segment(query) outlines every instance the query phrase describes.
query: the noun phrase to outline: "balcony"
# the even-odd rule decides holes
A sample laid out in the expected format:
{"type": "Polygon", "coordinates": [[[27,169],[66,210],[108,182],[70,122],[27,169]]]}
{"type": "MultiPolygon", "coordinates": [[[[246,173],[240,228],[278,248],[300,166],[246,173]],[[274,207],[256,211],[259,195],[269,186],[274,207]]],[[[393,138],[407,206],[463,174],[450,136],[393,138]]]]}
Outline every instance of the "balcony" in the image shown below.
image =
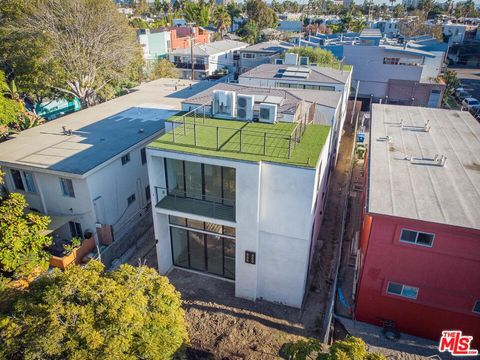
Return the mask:
{"type": "MultiPolygon", "coordinates": [[[[178,68],[183,69],[191,69],[191,63],[179,62],[175,62],[175,66],[178,68]]],[[[208,64],[196,64],[195,62],[194,66],[194,70],[201,70],[208,71],[208,64]]]]}
{"type": "Polygon", "coordinates": [[[212,197],[199,194],[186,193],[177,189],[168,189],[160,187],[155,187],[156,199],[159,199],[156,205],[157,208],[202,216],[206,217],[235,222],[235,202],[229,199],[212,197]]]}

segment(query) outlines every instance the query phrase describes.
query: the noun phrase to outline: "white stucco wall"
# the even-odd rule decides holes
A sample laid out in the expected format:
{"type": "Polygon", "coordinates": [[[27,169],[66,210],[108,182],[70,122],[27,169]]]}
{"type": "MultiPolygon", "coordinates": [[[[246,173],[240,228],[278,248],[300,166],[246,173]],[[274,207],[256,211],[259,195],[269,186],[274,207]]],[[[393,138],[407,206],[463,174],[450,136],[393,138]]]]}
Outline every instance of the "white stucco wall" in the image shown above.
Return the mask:
{"type": "Polygon", "coordinates": [[[143,144],[127,152],[130,154],[130,161],[122,166],[121,158],[117,158],[111,163],[95,172],[87,177],[87,183],[90,190],[90,200],[96,204],[95,214],[98,222],[106,224],[112,225],[115,237],[122,236],[129,228],[127,223],[138,211],[147,206],[147,202],[145,189],[148,185],[148,176],[147,165],[141,163],[141,150],[143,144]],[[135,193],[135,202],[128,206],[127,198],[135,193]]]}

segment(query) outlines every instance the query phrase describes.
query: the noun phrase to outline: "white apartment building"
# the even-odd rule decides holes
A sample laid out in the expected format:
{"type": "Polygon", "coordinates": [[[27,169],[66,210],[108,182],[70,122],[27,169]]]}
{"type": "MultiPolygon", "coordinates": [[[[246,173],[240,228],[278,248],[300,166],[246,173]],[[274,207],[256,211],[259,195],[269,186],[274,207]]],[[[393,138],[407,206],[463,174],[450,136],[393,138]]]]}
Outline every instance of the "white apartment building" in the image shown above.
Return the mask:
{"type": "MultiPolygon", "coordinates": [[[[140,86],[129,94],[84,110],[65,116],[19,133],[15,137],[0,144],[0,165],[5,174],[5,185],[8,191],[24,194],[30,209],[50,216],[52,220],[49,229],[55,241],[70,240],[74,235],[83,238],[86,232],[93,234],[97,243],[119,238],[132,228],[149,205],[150,195],[146,162],[146,145],[164,131],[164,120],[176,112],[181,99],[169,97],[173,88],[165,86],[165,80],[158,80],[140,86]]],[[[88,244],[87,253],[95,246],[93,241],[88,244]]]]}
{"type": "MultiPolygon", "coordinates": [[[[215,73],[215,71],[222,69],[226,69],[231,73],[236,72],[238,51],[250,45],[247,43],[226,39],[220,41],[204,44],[198,44],[193,46],[193,58],[194,76],[196,80],[203,79],[215,73]]],[[[185,79],[191,79],[192,69],[192,51],[189,47],[185,49],[178,49],[170,52],[169,57],[170,61],[175,64],[180,71],[180,78],[185,79]]]]}
{"type": "Polygon", "coordinates": [[[177,117],[175,121],[166,125],[168,132],[149,145],[147,150],[149,179],[152,190],[153,212],[159,271],[163,275],[176,267],[234,281],[236,296],[252,300],[261,299],[300,308],[309,284],[308,276],[323,214],[328,179],[331,127],[312,123],[314,113],[307,112],[306,116],[283,117],[286,111],[282,106],[284,100],[277,93],[266,94],[264,89],[251,90],[248,94],[245,87],[239,86],[235,89],[217,90],[185,100],[185,106],[197,105],[199,101],[208,100],[187,115],[177,117]],[[208,106],[205,119],[203,114],[204,106],[208,106]]]}

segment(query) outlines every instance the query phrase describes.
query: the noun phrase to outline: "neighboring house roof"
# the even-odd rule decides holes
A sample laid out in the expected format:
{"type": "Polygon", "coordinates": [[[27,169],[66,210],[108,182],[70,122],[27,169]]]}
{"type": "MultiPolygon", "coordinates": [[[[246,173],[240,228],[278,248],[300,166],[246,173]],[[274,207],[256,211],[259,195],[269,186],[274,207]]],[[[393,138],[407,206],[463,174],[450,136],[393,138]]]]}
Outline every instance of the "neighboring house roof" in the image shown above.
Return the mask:
{"type": "Polygon", "coordinates": [[[241,50],[243,52],[263,52],[274,53],[272,54],[283,52],[293,47],[295,45],[288,42],[275,40],[264,42],[263,42],[253,45],[247,47],[241,50]]]}
{"type": "MultiPolygon", "coordinates": [[[[175,91],[171,79],[159,79],[142,85],[134,89],[131,93],[112,100],[60,118],[22,132],[13,139],[0,143],[0,164],[4,165],[24,167],[79,175],[83,175],[132,147],[154,136],[158,136],[164,128],[164,120],[177,112],[180,107],[182,97],[178,93],[184,93],[186,97],[198,91],[205,88],[203,84],[193,85],[193,89],[185,88],[172,96],[175,91]],[[73,135],[65,135],[62,130],[62,126],[73,131],[73,135]]],[[[189,80],[181,80],[185,84],[190,84],[189,80]]]]}
{"type": "MultiPolygon", "coordinates": [[[[198,44],[193,46],[193,52],[195,56],[210,56],[223,53],[229,51],[247,47],[248,43],[225,39],[225,40],[218,41],[205,44],[198,44]]],[[[185,49],[179,49],[175,50],[170,53],[172,55],[191,55],[191,48],[185,49]]]]}
{"type": "MultiPolygon", "coordinates": [[[[307,78],[303,79],[295,79],[301,82],[327,83],[338,84],[345,84],[349,77],[352,70],[338,70],[330,67],[312,66],[302,66],[300,67],[310,69],[310,71],[307,78]]],[[[253,77],[252,78],[283,80],[293,80],[290,78],[282,78],[281,73],[282,72],[295,65],[279,64],[263,64],[239,76],[245,78],[253,77]]]]}
{"type": "Polygon", "coordinates": [[[234,91],[238,94],[253,95],[266,95],[270,96],[281,97],[283,100],[278,109],[282,113],[294,114],[299,101],[304,100],[309,103],[315,103],[319,105],[336,109],[341,101],[341,93],[333,91],[302,90],[296,89],[264,88],[241,85],[236,84],[220,83],[201,92],[189,98],[184,100],[184,103],[191,104],[199,104],[197,105],[208,104],[211,102],[214,90],[223,90],[234,91]]]}
{"type": "Polygon", "coordinates": [[[370,151],[368,179],[367,212],[372,213],[476,229],[480,229],[480,124],[467,112],[419,107],[373,104],[370,139],[370,151]],[[447,156],[445,166],[435,165],[434,157],[447,156]],[[428,132],[423,131],[424,125],[430,128],[428,132]]]}
{"type": "Polygon", "coordinates": [[[366,29],[362,30],[359,36],[361,37],[359,38],[370,38],[368,37],[377,38],[381,38],[382,36],[380,29],[372,28],[374,29],[366,29]]]}
{"type": "Polygon", "coordinates": [[[407,47],[400,46],[384,45],[380,45],[380,47],[384,48],[386,51],[391,52],[403,53],[406,54],[419,56],[424,57],[428,57],[433,58],[436,56],[430,52],[412,48],[407,46],[407,47]]]}

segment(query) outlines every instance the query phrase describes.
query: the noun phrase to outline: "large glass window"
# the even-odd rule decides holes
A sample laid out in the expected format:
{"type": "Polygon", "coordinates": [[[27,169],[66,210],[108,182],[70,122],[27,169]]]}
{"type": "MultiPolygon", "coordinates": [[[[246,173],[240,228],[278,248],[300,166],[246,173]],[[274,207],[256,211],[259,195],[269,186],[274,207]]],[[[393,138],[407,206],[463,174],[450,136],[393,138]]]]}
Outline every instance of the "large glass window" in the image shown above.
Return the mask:
{"type": "Polygon", "coordinates": [[[171,233],[171,237],[173,254],[173,263],[178,266],[185,267],[189,268],[188,251],[188,244],[187,231],[179,228],[171,227],[170,229],[171,233]]]}
{"type": "Polygon", "coordinates": [[[181,196],[185,196],[185,182],[183,166],[183,161],[172,159],[166,159],[166,169],[168,188],[168,193],[181,196]]]}
{"type": "Polygon", "coordinates": [[[166,159],[165,163],[168,192],[170,195],[174,195],[220,203],[227,205],[234,206],[235,202],[236,174],[235,169],[231,168],[185,161],[170,159],[166,159]]]}
{"type": "Polygon", "coordinates": [[[219,202],[222,197],[222,167],[205,164],[204,167],[205,199],[210,201],[219,202]]]}
{"type": "Polygon", "coordinates": [[[231,279],[235,279],[235,238],[220,234],[235,234],[234,228],[211,223],[205,222],[173,216],[169,216],[173,258],[174,265],[178,266],[206,272],[231,279]]]}
{"type": "Polygon", "coordinates": [[[61,178],[60,180],[62,192],[64,196],[71,197],[75,197],[75,194],[72,180],[70,179],[61,178]]]}
{"type": "Polygon", "coordinates": [[[201,163],[197,163],[185,161],[185,178],[186,196],[190,198],[194,198],[201,199],[203,198],[202,191],[202,167],[201,163]]]}
{"type": "Polygon", "coordinates": [[[235,203],[236,180],[235,179],[235,169],[231,168],[228,168],[224,167],[223,169],[222,167],[223,173],[223,193],[224,203],[228,205],[232,205],[232,207],[235,203]]]}

